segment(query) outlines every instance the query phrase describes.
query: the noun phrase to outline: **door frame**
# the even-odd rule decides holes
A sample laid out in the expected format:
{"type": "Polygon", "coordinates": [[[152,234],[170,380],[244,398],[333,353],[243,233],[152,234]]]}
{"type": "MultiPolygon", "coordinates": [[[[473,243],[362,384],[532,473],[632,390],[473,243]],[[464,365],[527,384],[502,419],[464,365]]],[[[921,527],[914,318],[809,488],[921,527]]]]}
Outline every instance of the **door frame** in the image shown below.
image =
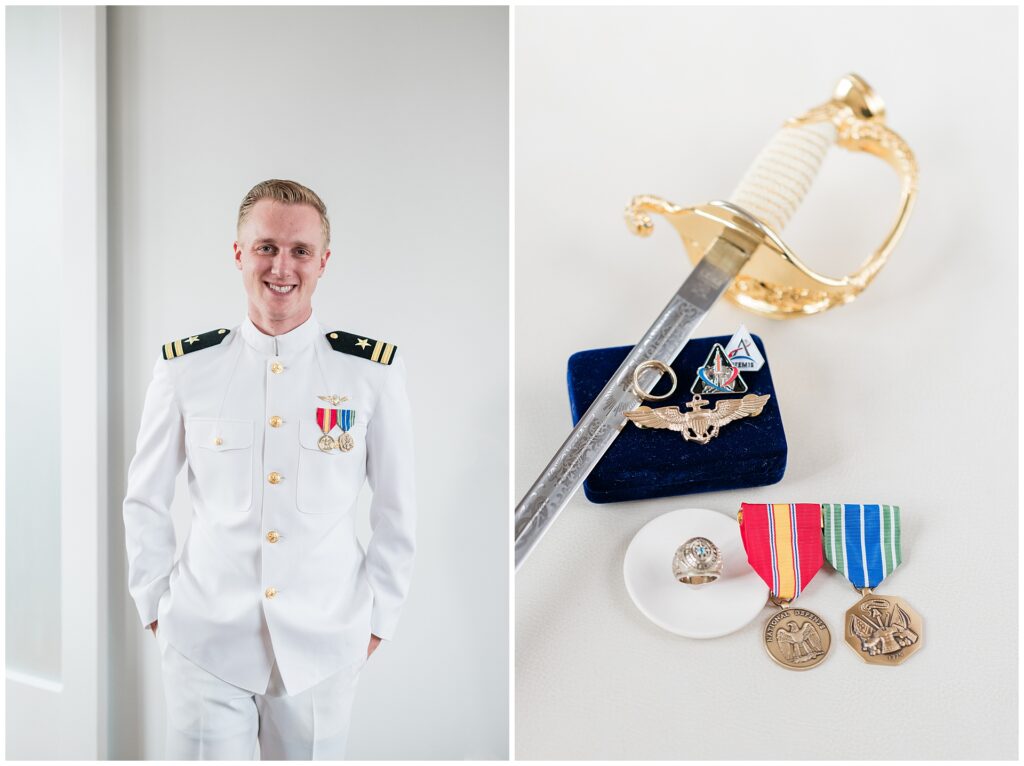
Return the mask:
{"type": "Polygon", "coordinates": [[[106,8],[66,5],[59,10],[59,139],[61,188],[60,231],[60,407],[65,419],[75,425],[62,430],[60,444],[61,673],[59,682],[8,669],[6,673],[7,710],[7,759],[105,759],[108,752],[108,547],[109,489],[108,474],[107,169],[106,8]]]}

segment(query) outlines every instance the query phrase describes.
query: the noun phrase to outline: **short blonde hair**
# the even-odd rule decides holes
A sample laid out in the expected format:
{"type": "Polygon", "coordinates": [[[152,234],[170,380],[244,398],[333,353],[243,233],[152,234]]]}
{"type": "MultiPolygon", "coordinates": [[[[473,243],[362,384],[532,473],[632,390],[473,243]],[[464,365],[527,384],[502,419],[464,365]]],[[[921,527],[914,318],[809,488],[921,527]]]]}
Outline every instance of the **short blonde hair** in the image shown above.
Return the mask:
{"type": "Polygon", "coordinates": [[[261,199],[268,199],[288,204],[307,204],[313,206],[320,216],[324,247],[325,251],[330,243],[330,223],[328,218],[326,206],[318,195],[306,186],[290,180],[270,179],[257,184],[246,194],[239,208],[236,232],[240,232],[240,228],[254,205],[261,199]]]}

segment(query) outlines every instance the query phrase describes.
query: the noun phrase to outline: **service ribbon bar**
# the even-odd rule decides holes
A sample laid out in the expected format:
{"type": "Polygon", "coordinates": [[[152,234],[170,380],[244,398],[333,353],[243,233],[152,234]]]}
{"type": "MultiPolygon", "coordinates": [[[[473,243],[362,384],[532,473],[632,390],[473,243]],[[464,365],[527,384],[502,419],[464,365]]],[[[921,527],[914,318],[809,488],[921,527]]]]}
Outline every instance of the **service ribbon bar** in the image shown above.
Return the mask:
{"type": "Polygon", "coordinates": [[[883,505],[833,504],[822,504],[825,555],[831,565],[842,574],[857,588],[874,588],[880,583],[902,563],[900,536],[900,510],[898,506],[883,505]]]}
{"type": "Polygon", "coordinates": [[[340,427],[343,432],[348,432],[355,422],[356,411],[351,409],[342,409],[340,412],[340,427]]]}
{"type": "Polygon", "coordinates": [[[328,434],[338,422],[338,410],[330,408],[317,408],[316,413],[318,423],[324,434],[328,434]]]}
{"type": "Polygon", "coordinates": [[[793,504],[743,504],[740,532],[750,565],[767,584],[773,596],[786,602],[797,598],[823,565],[821,537],[821,505],[801,503],[793,504]]]}

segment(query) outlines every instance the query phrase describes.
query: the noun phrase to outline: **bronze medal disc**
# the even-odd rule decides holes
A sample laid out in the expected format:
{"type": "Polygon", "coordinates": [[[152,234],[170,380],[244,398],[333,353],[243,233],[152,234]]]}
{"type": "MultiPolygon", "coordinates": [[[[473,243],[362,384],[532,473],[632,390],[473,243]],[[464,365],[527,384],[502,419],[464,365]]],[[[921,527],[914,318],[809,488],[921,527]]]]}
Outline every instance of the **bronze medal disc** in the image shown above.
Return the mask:
{"type": "Polygon", "coordinates": [[[920,648],[922,636],[922,619],[903,599],[890,596],[882,596],[869,592],[846,612],[844,634],[845,642],[868,664],[899,665],[920,648]]]}
{"type": "Polygon", "coordinates": [[[337,442],[338,449],[345,452],[352,450],[355,445],[354,439],[349,432],[345,431],[339,436],[337,442]]]}
{"type": "Polygon", "coordinates": [[[774,614],[765,626],[764,635],[765,648],[773,660],[787,669],[796,670],[804,670],[815,667],[823,661],[827,655],[831,644],[830,631],[824,622],[815,613],[799,608],[785,608],[774,614]]]}
{"type": "Polygon", "coordinates": [[[325,452],[331,452],[337,445],[335,439],[326,433],[318,441],[318,445],[321,450],[325,452]]]}

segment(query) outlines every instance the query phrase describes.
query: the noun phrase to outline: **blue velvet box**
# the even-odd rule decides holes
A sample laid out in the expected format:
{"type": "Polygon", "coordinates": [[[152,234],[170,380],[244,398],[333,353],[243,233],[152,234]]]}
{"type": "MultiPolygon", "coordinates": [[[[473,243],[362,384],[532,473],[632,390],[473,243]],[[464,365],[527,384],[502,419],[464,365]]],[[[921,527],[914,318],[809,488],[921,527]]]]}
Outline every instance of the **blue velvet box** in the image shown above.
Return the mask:
{"type": "MultiPolygon", "coordinates": [[[[724,425],[718,435],[705,444],[685,440],[680,433],[666,429],[641,429],[629,421],[584,482],[584,494],[593,503],[605,503],[762,486],[779,482],[785,471],[788,449],[767,355],[760,337],[752,338],[767,362],[758,372],[740,372],[751,393],[772,395],[759,416],[740,419],[724,425]]],[[[628,354],[632,346],[577,351],[568,361],[568,387],[573,424],[578,421],[628,354]]],[[[677,406],[685,413],[692,396],[690,391],[699,367],[703,366],[715,343],[726,345],[732,336],[690,339],[672,366],[679,380],[676,392],[669,399],[643,402],[650,407],[677,406]]],[[[654,395],[665,394],[672,385],[666,374],[652,391],[654,395]]],[[[708,411],[713,409],[722,396],[708,395],[708,411]]]]}

